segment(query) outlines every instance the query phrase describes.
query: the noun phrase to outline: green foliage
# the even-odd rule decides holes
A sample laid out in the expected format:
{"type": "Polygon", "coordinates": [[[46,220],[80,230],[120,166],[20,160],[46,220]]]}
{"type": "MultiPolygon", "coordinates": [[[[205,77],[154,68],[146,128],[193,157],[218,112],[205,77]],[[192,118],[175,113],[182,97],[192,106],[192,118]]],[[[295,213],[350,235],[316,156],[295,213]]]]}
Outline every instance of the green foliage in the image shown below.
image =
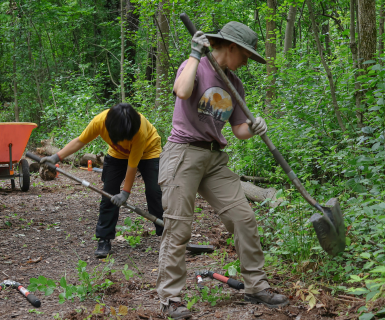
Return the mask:
{"type": "Polygon", "coordinates": [[[128,281],[129,280],[133,277],[134,277],[135,273],[131,270],[128,269],[128,265],[127,264],[123,267],[125,268],[122,270],[123,275],[124,275],[126,280],[128,281]]]}
{"type": "Polygon", "coordinates": [[[240,274],[241,273],[240,266],[240,260],[238,259],[236,260],[231,262],[227,264],[222,268],[225,270],[227,270],[225,274],[225,276],[235,277],[238,273],[240,274]]]}
{"type": "Polygon", "coordinates": [[[223,289],[222,287],[218,287],[216,286],[211,288],[211,289],[206,286],[201,290],[201,297],[202,301],[207,301],[211,306],[215,306],[218,300],[228,299],[229,297],[229,295],[222,294],[223,289]]]}
{"type": "MultiPolygon", "coordinates": [[[[102,292],[111,286],[114,283],[105,277],[117,271],[111,268],[115,261],[111,258],[107,258],[105,264],[101,270],[100,270],[99,266],[94,267],[92,272],[87,272],[87,262],[79,260],[76,268],[78,272],[77,277],[79,284],[75,285],[68,282],[66,276],[63,276],[58,283],[51,279],[48,279],[43,276],[39,276],[38,278],[30,278],[30,284],[27,289],[32,292],[39,291],[44,292],[46,296],[51,295],[56,288],[61,291],[59,295],[59,303],[63,303],[67,300],[74,301],[75,297],[79,299],[79,301],[83,301],[87,298],[95,299],[99,299],[102,292]]],[[[128,271],[126,267],[124,271],[128,271]]]]}
{"type": "Polygon", "coordinates": [[[351,275],[351,280],[348,282],[354,283],[358,282],[359,283],[365,281],[365,287],[357,288],[353,287],[345,291],[351,294],[358,295],[364,295],[366,299],[367,305],[360,310],[364,312],[358,319],[371,319],[375,316],[381,316],[385,313],[385,309],[379,310],[374,314],[371,312],[366,312],[369,309],[373,311],[373,305],[376,300],[385,297],[385,266],[383,265],[375,268],[369,271],[370,273],[380,275],[380,276],[366,281],[369,275],[362,278],[358,276],[351,275]]]}
{"type": "Polygon", "coordinates": [[[124,221],[124,226],[117,226],[118,232],[117,231],[117,236],[122,235],[132,248],[135,248],[141,241],[141,235],[143,232],[143,228],[144,218],[140,217],[136,217],[134,221],[134,223],[130,217],[127,217],[124,221]]]}
{"type": "Polygon", "coordinates": [[[30,284],[27,289],[31,292],[34,292],[38,290],[42,292],[47,296],[51,295],[54,291],[56,287],[55,281],[51,279],[48,279],[43,276],[39,276],[36,280],[36,278],[31,278],[30,280],[30,284]]]}

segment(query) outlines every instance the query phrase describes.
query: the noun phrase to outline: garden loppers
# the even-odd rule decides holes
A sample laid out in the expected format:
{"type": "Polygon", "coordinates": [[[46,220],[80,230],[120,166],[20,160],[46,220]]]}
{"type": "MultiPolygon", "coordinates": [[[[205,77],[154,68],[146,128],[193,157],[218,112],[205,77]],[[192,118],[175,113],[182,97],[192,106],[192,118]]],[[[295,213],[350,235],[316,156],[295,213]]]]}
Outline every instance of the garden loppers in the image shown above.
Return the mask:
{"type": "MultiPolygon", "coordinates": [[[[89,182],[85,180],[78,178],[71,174],[70,174],[63,170],[50,163],[45,163],[50,169],[55,170],[66,176],[71,179],[80,183],[84,186],[110,199],[113,196],[106,192],[95,187],[89,182]]],[[[127,203],[124,203],[122,206],[127,208],[162,227],[164,227],[164,224],[162,220],[156,217],[148,212],[127,203]]],[[[39,163],[40,163],[40,157],[27,151],[26,156],[27,157],[39,163]]]]}
{"type": "Polygon", "coordinates": [[[229,278],[214,272],[205,270],[201,272],[201,276],[204,277],[210,277],[211,279],[215,279],[226,284],[235,289],[238,290],[244,289],[244,285],[243,283],[231,278],[229,278]]]}
{"type": "Polygon", "coordinates": [[[0,283],[0,291],[6,287],[11,287],[16,289],[23,294],[32,305],[37,308],[41,306],[41,302],[40,301],[36,296],[31,293],[19,283],[15,281],[10,280],[6,280],[2,283],[0,283]]]}
{"type": "MultiPolygon", "coordinates": [[[[316,232],[319,241],[323,249],[329,254],[333,256],[344,251],[346,245],[345,236],[345,227],[343,217],[339,203],[336,198],[332,198],[327,202],[325,207],[320,205],[317,201],[310,196],[294,172],[278,150],[265,133],[260,136],[267,146],[277,162],[280,164],[284,171],[305,200],[323,214],[315,213],[310,219],[316,232]]],[[[207,47],[206,55],[211,64],[227,86],[232,96],[236,101],[250,121],[254,124],[255,120],[253,115],[248,109],[245,102],[241,97],[215,59],[207,47]]],[[[186,14],[183,13],[179,16],[190,33],[193,36],[197,31],[194,25],[186,14]]]]}

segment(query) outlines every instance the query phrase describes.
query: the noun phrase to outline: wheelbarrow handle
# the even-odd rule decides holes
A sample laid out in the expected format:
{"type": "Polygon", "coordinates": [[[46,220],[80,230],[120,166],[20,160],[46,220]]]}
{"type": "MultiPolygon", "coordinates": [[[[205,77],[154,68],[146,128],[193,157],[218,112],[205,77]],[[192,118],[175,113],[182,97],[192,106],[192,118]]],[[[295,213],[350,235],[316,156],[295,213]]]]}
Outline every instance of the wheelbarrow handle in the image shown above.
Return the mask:
{"type": "MultiPolygon", "coordinates": [[[[320,211],[323,212],[321,207],[316,200],[311,197],[297,177],[296,175],[287,162],[266,134],[261,135],[261,138],[268,147],[271,152],[278,163],[280,164],[284,171],[306,201],[320,211]]],[[[230,92],[247,117],[250,121],[255,122],[255,118],[248,108],[245,102],[241,97],[238,92],[228,78],[213,56],[211,52],[207,49],[205,53],[208,59],[216,71],[220,76],[227,86],[230,92]]],[[[180,18],[184,24],[191,35],[195,34],[196,28],[186,13],[181,13],[180,18]]]]}
{"type": "MultiPolygon", "coordinates": [[[[76,177],[57,167],[51,163],[47,162],[46,165],[50,168],[66,176],[71,179],[80,183],[84,186],[110,199],[112,198],[112,195],[106,192],[95,187],[89,182],[85,180],[76,177]]],[[[122,206],[127,208],[133,211],[147,219],[164,228],[164,222],[160,219],[151,214],[150,213],[139,208],[131,205],[125,202],[122,206]]],[[[39,163],[41,159],[40,157],[28,151],[25,156],[39,163]]]]}

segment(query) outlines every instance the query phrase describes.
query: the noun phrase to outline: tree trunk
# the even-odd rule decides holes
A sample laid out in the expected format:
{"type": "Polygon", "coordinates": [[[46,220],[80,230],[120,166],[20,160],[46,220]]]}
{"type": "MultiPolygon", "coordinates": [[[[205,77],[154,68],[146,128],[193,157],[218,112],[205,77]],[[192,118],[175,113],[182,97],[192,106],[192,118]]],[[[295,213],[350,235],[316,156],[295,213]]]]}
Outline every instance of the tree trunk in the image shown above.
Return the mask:
{"type": "MultiPolygon", "coordinates": [[[[350,48],[352,53],[353,65],[355,70],[359,70],[358,58],[358,54],[357,56],[358,50],[357,45],[355,37],[355,0],[350,0],[350,48]]],[[[363,124],[363,115],[361,111],[360,112],[361,98],[360,85],[357,79],[358,77],[358,71],[354,72],[355,86],[355,94],[356,114],[358,127],[362,128],[363,124]]]]}
{"type": "Polygon", "coordinates": [[[124,58],[125,46],[125,39],[124,20],[124,0],[120,0],[121,8],[121,22],[121,52],[120,71],[120,76],[121,96],[121,101],[125,103],[125,97],[124,78],[124,64],[125,56],[124,58]]]}
{"type": "MultiPolygon", "coordinates": [[[[14,106],[15,122],[19,122],[19,113],[18,100],[17,81],[17,75],[16,70],[17,72],[16,63],[16,56],[14,53],[13,58],[13,75],[14,79],[13,83],[14,95],[14,106]]],[[[16,36],[14,36],[14,50],[16,53],[16,36]]]]}
{"type": "MultiPolygon", "coordinates": [[[[135,62],[136,52],[136,34],[138,30],[139,24],[139,14],[135,11],[137,7],[137,3],[133,3],[132,0],[127,0],[127,6],[126,29],[128,36],[126,41],[127,51],[127,60],[133,63],[135,62]]],[[[134,82],[135,78],[133,73],[130,73],[129,76],[130,83],[134,82]]]]}
{"type": "Polygon", "coordinates": [[[156,57],[155,53],[156,51],[156,47],[152,46],[151,46],[148,53],[147,63],[146,70],[146,80],[153,83],[155,86],[154,79],[154,70],[156,63],[156,57]]]}
{"type": "Polygon", "coordinates": [[[306,0],[307,5],[308,7],[310,20],[311,20],[314,37],[317,45],[318,51],[329,81],[330,89],[331,94],[335,113],[340,129],[344,132],[346,129],[343,123],[341,115],[336,97],[336,94],[335,87],[332,74],[327,64],[326,63],[323,53],[323,48],[318,35],[318,29],[315,20],[314,14],[310,0],[306,0]]]}
{"type": "Polygon", "coordinates": [[[159,9],[157,19],[158,28],[157,31],[157,49],[156,72],[156,99],[155,103],[156,107],[164,106],[163,99],[164,91],[167,86],[168,73],[169,65],[168,48],[169,32],[169,25],[167,19],[169,9],[165,7],[165,3],[160,1],[159,5],[159,9]]]}
{"type": "Polygon", "coordinates": [[[276,14],[275,1],[273,0],[267,0],[267,7],[268,7],[266,19],[266,40],[265,44],[266,64],[266,68],[269,82],[266,94],[266,105],[267,111],[272,107],[271,103],[274,98],[275,94],[275,74],[277,69],[275,65],[276,53],[276,33],[275,35],[276,24],[274,19],[276,14]]]}
{"type": "Polygon", "coordinates": [[[380,9],[379,29],[379,46],[378,52],[379,50],[379,56],[381,56],[384,52],[384,42],[383,38],[384,30],[384,23],[385,11],[384,2],[385,1],[381,0],[380,9]]]}
{"type": "Polygon", "coordinates": [[[376,18],[376,5],[375,0],[358,0],[358,5],[359,31],[359,38],[360,42],[359,49],[359,56],[361,68],[367,68],[370,64],[363,65],[362,63],[369,60],[373,60],[376,52],[377,39],[376,18]]]}
{"type": "MultiPolygon", "coordinates": [[[[366,61],[371,60],[375,60],[375,56],[377,44],[377,37],[376,14],[376,5],[375,0],[358,0],[358,10],[359,32],[359,47],[358,51],[359,65],[360,69],[365,69],[374,64],[362,64],[366,61]]],[[[358,120],[359,120],[359,126],[363,126],[363,118],[367,108],[366,103],[362,100],[364,99],[366,90],[361,90],[359,95],[360,101],[360,107],[358,112],[360,112],[358,120]]],[[[360,73],[362,74],[366,72],[360,73]]]]}
{"type": "Polygon", "coordinates": [[[330,56],[331,53],[330,48],[330,41],[329,30],[330,30],[329,26],[329,22],[328,20],[327,24],[323,24],[322,27],[322,33],[324,36],[325,50],[325,54],[329,56],[330,56]]]}
{"type": "Polygon", "coordinates": [[[254,16],[254,18],[258,23],[260,30],[263,42],[265,42],[265,39],[261,25],[260,19],[259,16],[258,9],[255,9],[254,16]]]}
{"type": "Polygon", "coordinates": [[[294,27],[297,8],[298,7],[291,5],[289,8],[289,10],[285,34],[284,51],[285,53],[292,48],[294,35],[294,27]]]}

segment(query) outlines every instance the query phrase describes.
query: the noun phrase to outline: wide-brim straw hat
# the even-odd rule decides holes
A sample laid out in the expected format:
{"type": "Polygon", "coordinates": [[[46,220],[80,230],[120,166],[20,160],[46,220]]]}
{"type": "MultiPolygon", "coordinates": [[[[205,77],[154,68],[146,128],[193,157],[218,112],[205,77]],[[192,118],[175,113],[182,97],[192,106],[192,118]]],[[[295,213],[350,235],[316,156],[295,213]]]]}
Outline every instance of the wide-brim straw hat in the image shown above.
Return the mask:
{"type": "Polygon", "coordinates": [[[233,42],[249,51],[253,55],[249,58],[263,64],[266,64],[266,60],[262,56],[256,52],[256,49],[258,37],[256,33],[244,24],[235,21],[231,21],[224,26],[217,34],[212,34],[208,33],[204,34],[208,37],[223,39],[233,42]]]}

